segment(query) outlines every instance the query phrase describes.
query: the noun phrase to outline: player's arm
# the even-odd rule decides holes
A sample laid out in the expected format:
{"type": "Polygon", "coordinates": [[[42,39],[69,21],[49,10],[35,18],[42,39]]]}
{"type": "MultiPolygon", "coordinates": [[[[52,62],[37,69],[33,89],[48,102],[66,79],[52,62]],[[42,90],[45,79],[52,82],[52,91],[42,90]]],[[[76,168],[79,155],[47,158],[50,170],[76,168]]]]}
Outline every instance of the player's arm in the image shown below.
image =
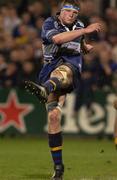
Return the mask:
{"type": "Polygon", "coordinates": [[[94,23],[90,25],[85,28],[80,29],[71,31],[64,32],[57,34],[52,37],[53,42],[56,44],[60,44],[68,42],[73,40],[83,35],[93,33],[91,32],[97,31],[95,32],[100,32],[101,30],[101,24],[99,23],[94,23]]]}

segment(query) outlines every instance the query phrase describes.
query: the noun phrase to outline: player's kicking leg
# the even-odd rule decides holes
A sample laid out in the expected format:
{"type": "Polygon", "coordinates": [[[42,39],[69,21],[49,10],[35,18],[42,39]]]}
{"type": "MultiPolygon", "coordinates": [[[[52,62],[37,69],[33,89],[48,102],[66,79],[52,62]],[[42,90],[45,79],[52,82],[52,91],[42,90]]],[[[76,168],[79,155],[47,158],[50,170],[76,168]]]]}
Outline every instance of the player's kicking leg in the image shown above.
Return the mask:
{"type": "Polygon", "coordinates": [[[70,86],[72,84],[73,74],[71,69],[65,65],[61,65],[52,72],[50,78],[42,85],[41,86],[31,81],[25,81],[25,89],[35,95],[36,95],[40,102],[44,102],[45,103],[47,101],[48,97],[49,94],[56,91],[60,92],[61,90],[61,88],[66,88],[70,86]]]}

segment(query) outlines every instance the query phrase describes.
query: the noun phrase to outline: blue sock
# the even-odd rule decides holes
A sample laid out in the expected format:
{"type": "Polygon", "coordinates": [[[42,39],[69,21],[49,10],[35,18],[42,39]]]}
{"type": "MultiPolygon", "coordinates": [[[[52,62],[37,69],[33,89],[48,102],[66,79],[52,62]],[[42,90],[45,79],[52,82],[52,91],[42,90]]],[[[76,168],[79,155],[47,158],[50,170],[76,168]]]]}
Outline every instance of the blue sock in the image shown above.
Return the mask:
{"type": "Polygon", "coordinates": [[[49,145],[51,149],[51,153],[53,160],[54,164],[57,165],[63,164],[62,159],[62,135],[60,131],[59,133],[55,134],[48,134],[49,141],[49,145]]]}
{"type": "Polygon", "coordinates": [[[60,89],[61,85],[60,79],[59,81],[56,77],[53,77],[51,78],[42,85],[46,88],[48,94],[50,94],[50,93],[60,89]]]}

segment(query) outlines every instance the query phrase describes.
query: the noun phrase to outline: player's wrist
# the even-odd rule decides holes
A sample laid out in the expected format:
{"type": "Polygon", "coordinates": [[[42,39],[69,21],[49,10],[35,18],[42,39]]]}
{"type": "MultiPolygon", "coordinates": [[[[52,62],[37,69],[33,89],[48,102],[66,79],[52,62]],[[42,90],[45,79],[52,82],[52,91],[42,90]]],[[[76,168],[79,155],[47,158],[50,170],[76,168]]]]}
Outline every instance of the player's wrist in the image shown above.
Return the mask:
{"type": "Polygon", "coordinates": [[[81,30],[81,34],[84,35],[86,34],[85,28],[82,28],[81,30]]]}

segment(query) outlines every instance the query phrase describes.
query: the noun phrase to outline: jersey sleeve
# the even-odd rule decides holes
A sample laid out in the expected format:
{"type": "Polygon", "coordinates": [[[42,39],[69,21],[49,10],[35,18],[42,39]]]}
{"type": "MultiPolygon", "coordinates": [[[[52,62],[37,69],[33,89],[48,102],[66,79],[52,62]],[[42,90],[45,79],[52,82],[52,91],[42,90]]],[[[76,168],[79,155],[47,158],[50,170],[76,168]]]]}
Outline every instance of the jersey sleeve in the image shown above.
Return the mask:
{"type": "Polygon", "coordinates": [[[78,21],[79,24],[81,28],[84,28],[85,26],[83,22],[82,21],[78,21]]]}
{"type": "Polygon", "coordinates": [[[48,42],[51,43],[52,41],[52,37],[55,35],[61,33],[59,31],[55,26],[56,23],[54,19],[50,18],[48,18],[44,23],[42,27],[42,31],[41,36],[43,40],[48,42]]]}

